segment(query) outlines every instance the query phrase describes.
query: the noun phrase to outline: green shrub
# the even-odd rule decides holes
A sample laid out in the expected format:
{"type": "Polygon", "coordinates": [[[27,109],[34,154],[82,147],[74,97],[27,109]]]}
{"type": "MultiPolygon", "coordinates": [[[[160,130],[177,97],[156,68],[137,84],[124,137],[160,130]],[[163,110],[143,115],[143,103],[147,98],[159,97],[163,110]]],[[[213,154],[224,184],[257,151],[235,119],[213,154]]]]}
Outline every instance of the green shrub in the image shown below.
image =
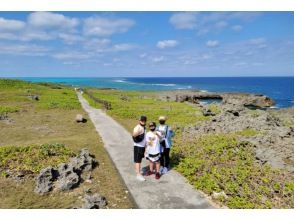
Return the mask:
{"type": "Polygon", "coordinates": [[[35,173],[39,172],[42,169],[48,166],[56,166],[61,163],[66,162],[70,157],[75,154],[68,148],[61,144],[46,144],[38,146],[12,146],[0,147],[0,171],[4,172],[7,168],[13,172],[21,171],[29,171],[35,173]]]}

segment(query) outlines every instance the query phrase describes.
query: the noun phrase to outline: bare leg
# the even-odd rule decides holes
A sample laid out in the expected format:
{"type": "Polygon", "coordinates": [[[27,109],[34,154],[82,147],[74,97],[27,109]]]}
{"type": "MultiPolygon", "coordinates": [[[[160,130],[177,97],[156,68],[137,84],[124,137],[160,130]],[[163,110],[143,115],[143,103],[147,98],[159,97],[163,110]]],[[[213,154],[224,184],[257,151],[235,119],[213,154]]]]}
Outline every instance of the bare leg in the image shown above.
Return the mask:
{"type": "Polygon", "coordinates": [[[151,162],[150,160],[149,168],[152,173],[154,169],[154,162],[151,162]]]}
{"type": "Polygon", "coordinates": [[[140,172],[141,164],[139,163],[135,163],[135,170],[137,175],[141,173],[140,172]]]}
{"type": "Polygon", "coordinates": [[[155,161],[156,168],[156,172],[159,173],[160,171],[160,162],[158,160],[156,163],[155,161]]]}

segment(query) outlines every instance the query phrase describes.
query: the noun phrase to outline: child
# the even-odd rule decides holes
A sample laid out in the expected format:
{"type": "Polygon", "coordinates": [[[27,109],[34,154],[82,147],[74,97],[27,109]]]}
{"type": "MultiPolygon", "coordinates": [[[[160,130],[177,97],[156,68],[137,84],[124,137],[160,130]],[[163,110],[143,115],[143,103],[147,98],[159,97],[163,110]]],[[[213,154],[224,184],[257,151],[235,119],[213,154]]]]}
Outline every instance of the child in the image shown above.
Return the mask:
{"type": "Polygon", "coordinates": [[[150,167],[149,171],[145,174],[147,176],[152,175],[154,172],[154,166],[155,164],[156,171],[155,175],[155,179],[159,179],[160,177],[160,171],[159,173],[160,167],[160,145],[159,141],[161,137],[160,133],[157,131],[156,130],[156,124],[155,122],[151,122],[149,125],[149,127],[150,131],[147,132],[146,137],[146,145],[147,143],[146,152],[146,157],[149,161],[150,163],[150,167]]]}

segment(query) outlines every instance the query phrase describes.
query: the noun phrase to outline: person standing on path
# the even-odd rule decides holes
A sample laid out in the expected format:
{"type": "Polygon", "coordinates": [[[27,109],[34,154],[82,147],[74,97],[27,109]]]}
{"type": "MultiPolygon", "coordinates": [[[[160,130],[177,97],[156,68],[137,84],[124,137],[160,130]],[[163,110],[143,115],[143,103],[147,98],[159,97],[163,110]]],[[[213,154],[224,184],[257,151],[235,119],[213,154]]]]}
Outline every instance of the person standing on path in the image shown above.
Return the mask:
{"type": "Polygon", "coordinates": [[[155,122],[151,122],[149,125],[149,127],[150,131],[147,132],[146,137],[146,159],[148,159],[150,164],[149,165],[149,171],[144,175],[149,176],[155,173],[155,178],[155,179],[159,179],[160,177],[160,145],[159,141],[161,137],[161,135],[159,131],[156,131],[156,124],[155,122]],[[155,166],[155,172],[154,171],[154,164],[155,166]]]}
{"type": "Polygon", "coordinates": [[[134,127],[132,138],[133,136],[134,146],[134,159],[136,175],[137,180],[141,181],[145,181],[145,179],[141,174],[140,172],[141,168],[141,162],[145,155],[146,135],[146,130],[145,126],[146,126],[147,117],[145,116],[141,116],[139,120],[139,124],[134,127]]]}
{"type": "Polygon", "coordinates": [[[161,116],[159,117],[159,121],[160,125],[159,125],[156,130],[160,132],[162,137],[160,140],[161,152],[160,163],[161,167],[160,169],[160,173],[163,174],[167,173],[170,168],[170,149],[172,145],[172,138],[174,135],[174,133],[170,126],[169,127],[166,123],[165,125],[167,119],[165,116],[161,116]]]}

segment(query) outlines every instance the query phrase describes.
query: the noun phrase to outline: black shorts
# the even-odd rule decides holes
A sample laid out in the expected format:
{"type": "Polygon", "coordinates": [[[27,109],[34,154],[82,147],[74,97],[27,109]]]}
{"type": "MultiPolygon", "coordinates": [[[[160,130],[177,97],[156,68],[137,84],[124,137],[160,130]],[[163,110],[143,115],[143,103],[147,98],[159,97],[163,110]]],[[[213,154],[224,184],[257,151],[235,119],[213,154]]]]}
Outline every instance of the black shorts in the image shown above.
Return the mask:
{"type": "Polygon", "coordinates": [[[143,158],[144,158],[145,148],[146,147],[142,147],[134,146],[134,162],[137,163],[141,163],[143,158]]]}

